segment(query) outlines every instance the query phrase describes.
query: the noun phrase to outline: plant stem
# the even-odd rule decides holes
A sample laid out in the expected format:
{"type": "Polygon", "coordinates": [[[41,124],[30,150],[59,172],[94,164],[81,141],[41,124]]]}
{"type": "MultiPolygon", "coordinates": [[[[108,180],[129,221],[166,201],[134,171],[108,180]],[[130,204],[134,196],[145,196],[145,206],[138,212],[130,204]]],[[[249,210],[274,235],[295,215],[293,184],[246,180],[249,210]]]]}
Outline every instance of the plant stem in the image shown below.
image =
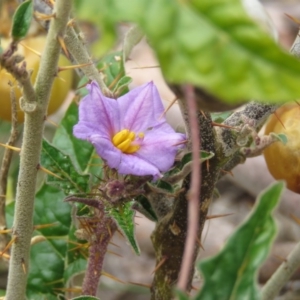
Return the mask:
{"type": "Polygon", "coordinates": [[[275,298],[279,293],[286,283],[300,266],[300,243],[298,243],[291,253],[287,257],[276,271],[267,282],[262,289],[261,300],[271,300],[275,298]]]}
{"type": "Polygon", "coordinates": [[[106,96],[111,97],[112,94],[104,82],[101,75],[92,61],[88,52],[82,40],[76,32],[73,27],[68,27],[66,33],[64,40],[66,44],[67,48],[70,52],[72,56],[78,64],[85,64],[90,63],[90,64],[81,68],[85,75],[88,79],[95,80],[98,84],[101,90],[106,96]]]}
{"type": "Polygon", "coordinates": [[[90,244],[89,248],[89,252],[88,263],[83,282],[82,289],[82,295],[96,296],[100,278],[101,277],[104,259],[106,254],[108,245],[111,239],[117,228],[115,222],[111,218],[107,217],[103,214],[98,218],[96,218],[96,226],[94,221],[91,225],[94,226],[93,235],[89,240],[90,244]]]}
{"type": "MultiPolygon", "coordinates": [[[[6,147],[4,154],[1,166],[0,173],[0,230],[6,229],[6,211],[5,207],[6,203],[6,197],[7,187],[8,175],[11,162],[13,154],[13,150],[6,147]]],[[[17,109],[17,105],[16,98],[13,87],[10,82],[9,84],[11,86],[10,99],[11,97],[12,118],[11,131],[9,139],[6,144],[13,147],[18,137],[17,109]]],[[[5,234],[1,234],[0,239],[0,247],[1,251],[4,249],[8,241],[8,236],[5,234]]]]}
{"type": "MultiPolygon", "coordinates": [[[[186,193],[190,188],[190,175],[184,179],[182,186],[183,191],[175,197],[173,206],[164,217],[160,218],[154,231],[151,237],[155,252],[157,264],[164,262],[156,270],[151,289],[151,300],[166,299],[173,299],[173,288],[177,281],[181,266],[186,241],[188,218],[188,202],[186,197],[186,193]]],[[[201,189],[201,194],[198,209],[201,215],[199,219],[197,236],[200,242],[202,232],[210,202],[213,195],[214,187],[219,175],[218,159],[216,156],[209,160],[209,169],[206,163],[202,164],[201,171],[202,182],[201,189]]],[[[197,118],[200,129],[201,135],[200,139],[201,143],[201,149],[210,152],[216,153],[215,146],[215,135],[210,116],[208,113],[201,112],[197,110],[197,118]]],[[[179,101],[181,111],[186,124],[189,143],[187,147],[190,152],[191,149],[191,129],[189,123],[189,119],[187,105],[185,101],[179,101]]],[[[188,277],[186,290],[190,290],[194,271],[191,267],[188,277]]],[[[199,249],[200,243],[194,243],[194,254],[192,258],[192,265],[194,265],[199,249]]]]}
{"type": "Polygon", "coordinates": [[[129,56],[131,52],[135,45],[136,45],[140,42],[144,35],[142,31],[139,26],[135,25],[129,29],[124,38],[123,47],[123,62],[125,63],[129,58],[129,56]]]}
{"type": "Polygon", "coordinates": [[[193,156],[192,166],[191,183],[187,198],[188,198],[188,213],[187,236],[186,241],[180,272],[180,276],[178,282],[178,288],[182,290],[186,289],[192,267],[196,241],[197,241],[197,237],[199,217],[199,201],[201,181],[200,164],[199,158],[200,148],[200,136],[198,123],[197,116],[197,106],[196,102],[194,88],[190,85],[186,85],[184,88],[184,92],[187,103],[188,109],[189,119],[191,131],[192,149],[192,158],[193,156]]]}
{"type": "MultiPolygon", "coordinates": [[[[43,55],[35,86],[36,109],[30,113],[25,112],[24,130],[20,164],[20,168],[17,187],[13,234],[16,240],[12,247],[6,297],[6,300],[21,300],[25,298],[26,285],[29,266],[30,243],[33,229],[33,208],[34,204],[36,180],[39,163],[45,116],[49,100],[50,93],[53,82],[57,72],[57,64],[60,52],[60,47],[57,37],[63,35],[66,27],[71,9],[72,0],[57,0],[55,6],[56,16],[51,22],[46,44],[46,50],[43,55]]],[[[29,102],[24,94],[25,104],[29,102]]]]}

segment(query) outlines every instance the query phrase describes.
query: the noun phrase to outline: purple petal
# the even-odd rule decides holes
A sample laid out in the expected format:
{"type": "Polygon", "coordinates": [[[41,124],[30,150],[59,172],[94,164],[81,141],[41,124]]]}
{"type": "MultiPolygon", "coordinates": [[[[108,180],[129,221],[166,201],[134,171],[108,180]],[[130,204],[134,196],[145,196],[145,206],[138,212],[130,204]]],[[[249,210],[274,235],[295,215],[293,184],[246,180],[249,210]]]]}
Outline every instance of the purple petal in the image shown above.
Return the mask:
{"type": "Polygon", "coordinates": [[[114,134],[119,131],[119,120],[120,120],[117,101],[113,99],[108,98],[103,95],[96,82],[92,82],[91,84],[87,85],[87,89],[89,90],[89,94],[82,99],[79,105],[79,122],[74,128],[74,135],[79,138],[86,139],[93,134],[101,134],[99,135],[110,137],[114,134]]]}
{"type": "Polygon", "coordinates": [[[143,141],[140,150],[135,155],[149,162],[155,166],[162,172],[164,172],[170,169],[174,163],[175,157],[178,149],[185,147],[182,143],[186,138],[185,134],[176,133],[166,122],[163,125],[148,132],[147,132],[143,141]]]}
{"type": "Polygon", "coordinates": [[[163,122],[160,118],[164,111],[161,99],[157,90],[153,82],[150,82],[132,90],[128,93],[118,99],[119,109],[120,111],[121,125],[124,129],[128,129],[137,133],[142,131],[157,124],[163,122]]]}
{"type": "Polygon", "coordinates": [[[112,144],[111,140],[106,138],[99,135],[92,135],[89,139],[89,141],[93,144],[96,149],[97,154],[103,159],[105,160],[110,168],[114,168],[118,169],[121,162],[122,156],[123,153],[117,148],[112,144]]]}
{"type": "Polygon", "coordinates": [[[121,162],[118,168],[118,172],[121,174],[127,174],[139,176],[152,175],[154,180],[156,180],[161,177],[161,175],[159,169],[155,166],[142,158],[135,156],[137,155],[122,154],[122,157],[121,162]]]}

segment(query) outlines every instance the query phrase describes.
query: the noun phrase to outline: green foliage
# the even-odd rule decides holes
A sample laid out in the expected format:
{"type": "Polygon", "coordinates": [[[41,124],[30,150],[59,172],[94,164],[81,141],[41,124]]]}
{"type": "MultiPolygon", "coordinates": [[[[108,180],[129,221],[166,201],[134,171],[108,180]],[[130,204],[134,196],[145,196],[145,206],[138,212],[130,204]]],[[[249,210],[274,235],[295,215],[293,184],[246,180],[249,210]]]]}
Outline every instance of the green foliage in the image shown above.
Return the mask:
{"type": "Polygon", "coordinates": [[[174,193],[174,189],[173,186],[169,183],[163,180],[158,180],[154,183],[150,183],[149,181],[148,185],[152,185],[160,189],[165,191],[167,193],[174,193]]]}
{"type": "Polygon", "coordinates": [[[59,255],[61,259],[64,259],[67,249],[67,238],[69,233],[69,229],[71,224],[71,214],[70,204],[63,202],[65,195],[61,190],[56,187],[43,184],[42,186],[36,194],[34,212],[34,225],[45,225],[49,224],[49,227],[41,228],[36,229],[36,234],[46,237],[53,248],[59,255]]]}
{"type": "MultiPolygon", "coordinates": [[[[42,165],[63,179],[49,177],[47,181],[56,185],[43,184],[36,195],[34,211],[34,225],[46,225],[43,227],[37,227],[34,232],[34,236],[44,238],[44,240],[32,246],[30,260],[30,270],[28,276],[28,281],[27,296],[31,299],[57,299],[56,296],[60,289],[66,287],[70,279],[76,274],[80,273],[86,269],[86,248],[81,247],[74,234],[75,229],[71,223],[71,205],[62,201],[68,192],[67,185],[72,185],[73,192],[87,191],[88,185],[89,175],[82,175],[77,172],[68,155],[70,155],[77,164],[81,171],[88,168],[88,164],[93,154],[93,147],[88,144],[89,149],[83,149],[85,142],[72,137],[72,127],[77,121],[78,110],[76,104],[71,104],[64,117],[57,131],[53,140],[53,146],[44,140],[41,161],[42,165]],[[60,147],[67,152],[67,155],[61,151],[60,147]]],[[[14,203],[10,203],[6,208],[7,222],[10,228],[13,222],[14,203]]],[[[98,168],[98,174],[101,168],[98,168]]]]}
{"type": "Polygon", "coordinates": [[[277,136],[276,137],[285,145],[286,143],[287,145],[288,140],[287,136],[284,134],[279,134],[271,133],[277,136]]]}
{"type": "Polygon", "coordinates": [[[25,37],[30,27],[33,14],[33,4],[31,0],[29,0],[22,3],[21,3],[15,12],[13,19],[12,30],[11,34],[14,40],[17,40],[21,39],[25,37]]]}
{"type": "Polygon", "coordinates": [[[175,293],[177,297],[176,299],[179,300],[188,300],[189,298],[189,296],[184,292],[180,290],[175,290],[175,293]]]}
{"type": "Polygon", "coordinates": [[[211,117],[213,122],[220,123],[221,123],[227,119],[232,113],[232,111],[227,111],[223,112],[211,113],[211,117]]]}
{"type": "Polygon", "coordinates": [[[77,139],[73,135],[73,126],[78,123],[78,107],[75,103],[71,103],[71,104],[66,112],[64,117],[55,133],[53,140],[53,145],[61,151],[70,157],[76,168],[81,171],[85,171],[88,165],[90,159],[92,155],[94,148],[91,144],[85,141],[77,139]]]}
{"type": "Polygon", "coordinates": [[[34,225],[44,225],[48,224],[53,226],[43,228],[39,228],[35,231],[35,235],[46,237],[45,241],[32,246],[30,256],[30,270],[28,278],[28,296],[32,299],[42,299],[42,294],[55,294],[59,291],[55,289],[64,288],[63,279],[64,273],[67,266],[65,259],[66,255],[68,255],[69,245],[68,239],[69,229],[71,225],[71,213],[70,205],[62,201],[66,195],[62,191],[55,187],[44,184],[36,194],[34,214],[34,225]],[[34,297],[35,293],[39,296],[34,297]]]}
{"type": "Polygon", "coordinates": [[[115,39],[115,23],[121,21],[136,22],[144,31],[160,62],[162,70],[167,80],[173,83],[190,83],[203,88],[229,102],[239,102],[244,99],[256,99],[260,101],[287,101],[299,97],[300,91],[299,82],[300,62],[280,48],[267,33],[246,14],[240,0],[222,0],[218,1],[204,0],[185,1],[159,0],[150,1],[142,0],[96,0],[90,1],[76,0],[77,15],[81,18],[94,22],[103,30],[102,40],[97,43],[95,53],[101,54],[109,49],[115,39]]]}
{"type": "Polygon", "coordinates": [[[75,260],[67,266],[64,272],[64,280],[65,284],[68,284],[69,280],[72,278],[77,274],[82,273],[86,270],[87,264],[87,260],[82,258],[80,258],[75,260]]]}
{"type": "Polygon", "coordinates": [[[214,257],[204,261],[200,262],[199,267],[204,277],[204,284],[199,294],[194,298],[195,300],[224,299],[259,299],[259,293],[256,281],[258,268],[259,268],[267,256],[276,232],[276,226],[273,218],[272,213],[278,202],[284,186],[283,182],[274,184],[258,197],[256,206],[250,216],[235,232],[229,239],[221,252],[214,257]]]}
{"type": "Polygon", "coordinates": [[[101,59],[97,65],[97,67],[104,75],[104,80],[106,85],[114,92],[117,97],[123,94],[128,92],[128,85],[131,81],[130,77],[126,76],[124,67],[123,56],[123,51],[118,51],[106,55],[101,59]]]}
{"type": "Polygon", "coordinates": [[[49,240],[42,241],[44,242],[33,245],[31,249],[30,256],[30,271],[28,276],[27,293],[28,296],[31,300],[31,294],[38,294],[36,293],[45,294],[49,293],[54,294],[58,291],[55,289],[63,288],[63,284],[62,277],[64,270],[64,259],[52,246],[49,240]]]}
{"type": "Polygon", "coordinates": [[[73,300],[100,300],[100,298],[98,298],[91,296],[80,296],[72,299],[73,300]]]}
{"type": "MultiPolygon", "coordinates": [[[[204,162],[207,160],[211,159],[214,155],[214,153],[205,151],[200,151],[199,156],[199,158],[202,164],[204,162]]],[[[181,160],[180,166],[179,166],[181,170],[186,164],[187,164],[191,162],[192,160],[192,154],[193,153],[189,152],[185,154],[181,160]]]]}
{"type": "Polygon", "coordinates": [[[158,219],[155,212],[152,207],[149,201],[145,196],[141,195],[139,195],[135,200],[134,205],[134,209],[138,211],[148,218],[149,219],[156,222],[158,221],[158,219]]]}
{"type": "Polygon", "coordinates": [[[121,231],[125,236],[135,252],[138,256],[140,254],[140,250],[135,238],[134,228],[134,219],[135,211],[131,208],[133,204],[133,202],[131,201],[124,204],[120,205],[116,207],[113,207],[108,210],[108,214],[115,220],[118,226],[121,231]]]}
{"type": "Polygon", "coordinates": [[[88,190],[89,175],[80,175],[73,165],[69,157],[53,146],[45,140],[43,140],[41,158],[41,163],[43,167],[55,174],[56,175],[49,175],[47,181],[48,184],[53,184],[58,186],[62,188],[66,195],[78,193],[86,193],[88,190]]]}
{"type": "MultiPolygon", "coordinates": [[[[70,210],[70,206],[62,201],[65,196],[63,192],[55,187],[44,184],[36,194],[34,213],[34,226],[45,225],[50,227],[38,228],[34,232],[34,240],[40,238],[40,242],[33,245],[30,254],[30,268],[28,276],[27,291],[27,296],[31,299],[53,299],[48,295],[54,295],[59,291],[55,289],[63,288],[63,277],[65,265],[65,258],[68,244],[67,237],[71,221],[70,210]]],[[[11,227],[13,222],[14,201],[6,207],[6,215],[8,227],[11,227]]]]}

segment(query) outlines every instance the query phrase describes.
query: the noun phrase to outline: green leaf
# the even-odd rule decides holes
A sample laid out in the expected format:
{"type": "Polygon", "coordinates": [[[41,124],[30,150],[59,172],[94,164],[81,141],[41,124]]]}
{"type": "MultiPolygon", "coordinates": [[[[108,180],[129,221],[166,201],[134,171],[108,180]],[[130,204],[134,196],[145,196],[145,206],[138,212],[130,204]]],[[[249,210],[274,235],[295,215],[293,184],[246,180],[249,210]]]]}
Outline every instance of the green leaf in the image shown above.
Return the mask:
{"type": "Polygon", "coordinates": [[[133,201],[131,201],[113,208],[109,209],[108,213],[116,222],[119,228],[125,236],[135,252],[138,256],[140,254],[140,250],[135,238],[134,227],[134,219],[135,211],[131,208],[133,204],[133,201]]]}
{"type": "Polygon", "coordinates": [[[74,225],[72,225],[69,232],[67,252],[65,262],[65,267],[64,278],[65,286],[68,286],[69,281],[76,275],[85,271],[87,266],[88,249],[87,245],[85,241],[79,241],[75,235],[75,233],[76,229],[74,225]]]}
{"type": "Polygon", "coordinates": [[[128,85],[132,82],[132,78],[127,76],[124,76],[118,81],[113,91],[114,94],[118,97],[128,92],[128,85]]]}
{"type": "Polygon", "coordinates": [[[196,300],[223,299],[259,299],[258,287],[256,282],[258,269],[261,265],[267,256],[276,233],[276,227],[275,222],[272,216],[272,212],[278,203],[284,186],[282,181],[271,186],[258,197],[257,202],[253,211],[249,218],[242,224],[228,240],[223,250],[213,258],[200,262],[199,267],[204,277],[204,284],[200,292],[195,298],[196,300]]]}
{"type": "Polygon", "coordinates": [[[105,84],[113,90],[117,97],[128,92],[128,85],[132,80],[130,77],[126,76],[124,67],[123,56],[123,51],[118,51],[106,55],[101,59],[97,65],[97,68],[104,74],[104,78],[105,84]]]}
{"type": "Polygon", "coordinates": [[[276,135],[276,136],[285,146],[287,144],[288,140],[287,136],[284,134],[279,134],[271,133],[275,135],[276,135]]]}
{"type": "Polygon", "coordinates": [[[174,291],[176,296],[177,296],[176,299],[181,300],[189,300],[190,298],[186,293],[180,290],[176,290],[174,291]]]}
{"type": "Polygon", "coordinates": [[[63,260],[65,256],[67,249],[67,237],[69,233],[69,229],[71,225],[71,208],[69,204],[64,202],[65,194],[61,190],[56,187],[43,184],[42,186],[36,194],[34,210],[34,225],[44,225],[48,224],[53,226],[42,228],[38,228],[36,231],[37,233],[42,235],[49,239],[49,242],[60,255],[63,260]]]}
{"type": "Polygon", "coordinates": [[[30,295],[30,298],[27,299],[34,300],[62,300],[66,298],[58,297],[57,295],[46,293],[48,294],[40,293],[35,293],[28,291],[28,293],[26,294],[30,295]]]}
{"type": "Polygon", "coordinates": [[[30,296],[31,293],[38,293],[47,294],[45,293],[55,294],[57,288],[63,288],[63,282],[64,260],[54,249],[49,241],[45,240],[45,241],[34,245],[31,247],[30,256],[30,271],[28,275],[28,279],[27,292],[29,299],[33,299],[30,296]]]}
{"type": "Polygon", "coordinates": [[[97,49],[101,54],[112,46],[116,36],[115,30],[117,21],[127,21],[137,23],[145,33],[159,60],[163,73],[168,81],[174,83],[190,83],[203,88],[227,102],[238,102],[242,100],[253,99],[260,101],[289,101],[299,97],[300,91],[300,62],[279,47],[273,39],[256,23],[248,16],[240,0],[221,0],[217,1],[205,0],[182,1],[164,0],[122,0],[98,0],[84,1],[76,0],[77,13],[79,17],[93,21],[101,28],[103,33],[101,43],[97,43],[97,49]]]}
{"type": "Polygon", "coordinates": [[[66,283],[75,275],[81,273],[85,271],[87,266],[87,260],[82,258],[75,260],[67,266],[64,272],[64,282],[66,283]]]}
{"type": "Polygon", "coordinates": [[[14,16],[13,17],[12,32],[11,34],[14,40],[18,40],[24,38],[26,35],[30,27],[33,14],[33,4],[31,0],[29,0],[22,3],[21,3],[15,12],[14,16]]]}
{"type": "MultiPolygon", "coordinates": [[[[211,159],[214,155],[215,154],[211,152],[203,151],[201,150],[199,154],[199,158],[201,162],[202,163],[207,160],[211,159]]],[[[192,161],[192,154],[193,153],[189,152],[185,154],[181,160],[180,168],[182,169],[186,164],[192,161]]]]}
{"type": "Polygon", "coordinates": [[[169,183],[163,180],[158,180],[154,183],[148,182],[148,185],[152,185],[157,187],[163,190],[164,190],[169,193],[174,193],[174,189],[172,185],[169,183]]]}
{"type": "Polygon", "coordinates": [[[41,162],[42,166],[50,171],[57,176],[48,175],[48,179],[47,183],[56,185],[63,189],[63,190],[66,195],[70,194],[81,193],[85,193],[88,191],[89,183],[89,175],[80,175],[73,165],[69,157],[51,145],[45,140],[43,140],[42,147],[41,158],[41,162]]]}
{"type": "Polygon", "coordinates": [[[72,161],[75,165],[78,170],[83,171],[87,168],[90,159],[93,153],[94,149],[93,145],[86,141],[80,140],[74,137],[73,132],[73,128],[78,122],[78,106],[72,102],[65,114],[65,115],[55,133],[53,140],[53,146],[57,147],[61,151],[70,157],[72,161]]]}
{"type": "Polygon", "coordinates": [[[224,122],[232,113],[232,111],[224,111],[226,112],[211,113],[211,117],[213,122],[220,123],[224,122]]]}
{"type": "Polygon", "coordinates": [[[155,212],[152,208],[151,204],[150,203],[146,197],[142,195],[139,195],[135,200],[134,198],[133,208],[144,215],[145,216],[152,221],[157,222],[158,220],[157,216],[156,216],[155,212]]]}
{"type": "MultiPolygon", "coordinates": [[[[53,226],[40,228],[34,231],[34,236],[40,235],[44,236],[46,240],[32,246],[30,254],[30,267],[28,277],[28,283],[27,294],[29,298],[33,300],[48,299],[58,299],[52,295],[57,293],[56,288],[63,288],[63,277],[65,265],[65,257],[67,253],[67,237],[71,223],[70,205],[63,202],[65,196],[63,192],[55,187],[43,184],[36,195],[34,210],[34,226],[48,224],[53,226]]],[[[6,206],[6,215],[8,227],[11,227],[13,222],[14,202],[6,206]]]]}
{"type": "Polygon", "coordinates": [[[7,205],[6,204],[5,210],[6,216],[7,228],[12,228],[13,223],[14,215],[15,202],[12,202],[7,205]]]}

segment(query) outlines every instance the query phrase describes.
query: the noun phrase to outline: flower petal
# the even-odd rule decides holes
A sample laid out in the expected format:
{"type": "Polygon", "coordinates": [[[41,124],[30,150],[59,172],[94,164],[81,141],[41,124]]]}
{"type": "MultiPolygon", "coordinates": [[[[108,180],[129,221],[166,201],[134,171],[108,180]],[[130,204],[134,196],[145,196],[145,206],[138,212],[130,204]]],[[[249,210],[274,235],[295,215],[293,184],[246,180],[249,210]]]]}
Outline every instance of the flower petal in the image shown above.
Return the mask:
{"type": "Polygon", "coordinates": [[[122,153],[121,163],[120,164],[118,168],[118,172],[121,174],[128,174],[132,175],[141,176],[152,175],[154,180],[156,180],[161,177],[161,174],[158,168],[149,162],[135,155],[124,154],[122,153]]]}
{"type": "Polygon", "coordinates": [[[164,121],[164,117],[161,117],[164,111],[164,108],[160,97],[156,87],[152,82],[150,82],[132,90],[128,93],[118,99],[118,103],[120,112],[120,116],[122,129],[128,129],[137,133],[143,131],[148,128],[156,125],[164,121]]]}
{"type": "Polygon", "coordinates": [[[102,94],[100,89],[97,83],[93,81],[91,84],[87,85],[87,89],[89,90],[89,94],[82,99],[79,105],[79,123],[75,126],[74,131],[74,135],[79,138],[88,138],[92,134],[99,134],[104,136],[111,137],[115,132],[119,131],[119,119],[120,121],[118,106],[117,101],[106,97],[102,94]],[[86,129],[87,133],[84,133],[86,129]]]}
{"type": "Polygon", "coordinates": [[[122,156],[123,153],[117,148],[112,144],[111,140],[99,135],[94,135],[90,136],[89,141],[93,144],[96,149],[97,154],[103,159],[105,160],[110,168],[114,168],[118,169],[121,162],[122,156]]]}
{"type": "Polygon", "coordinates": [[[185,147],[182,143],[187,137],[183,134],[177,133],[166,123],[161,125],[146,133],[145,137],[138,152],[136,152],[136,156],[149,162],[156,167],[162,172],[168,171],[173,165],[178,149],[185,147]]]}

